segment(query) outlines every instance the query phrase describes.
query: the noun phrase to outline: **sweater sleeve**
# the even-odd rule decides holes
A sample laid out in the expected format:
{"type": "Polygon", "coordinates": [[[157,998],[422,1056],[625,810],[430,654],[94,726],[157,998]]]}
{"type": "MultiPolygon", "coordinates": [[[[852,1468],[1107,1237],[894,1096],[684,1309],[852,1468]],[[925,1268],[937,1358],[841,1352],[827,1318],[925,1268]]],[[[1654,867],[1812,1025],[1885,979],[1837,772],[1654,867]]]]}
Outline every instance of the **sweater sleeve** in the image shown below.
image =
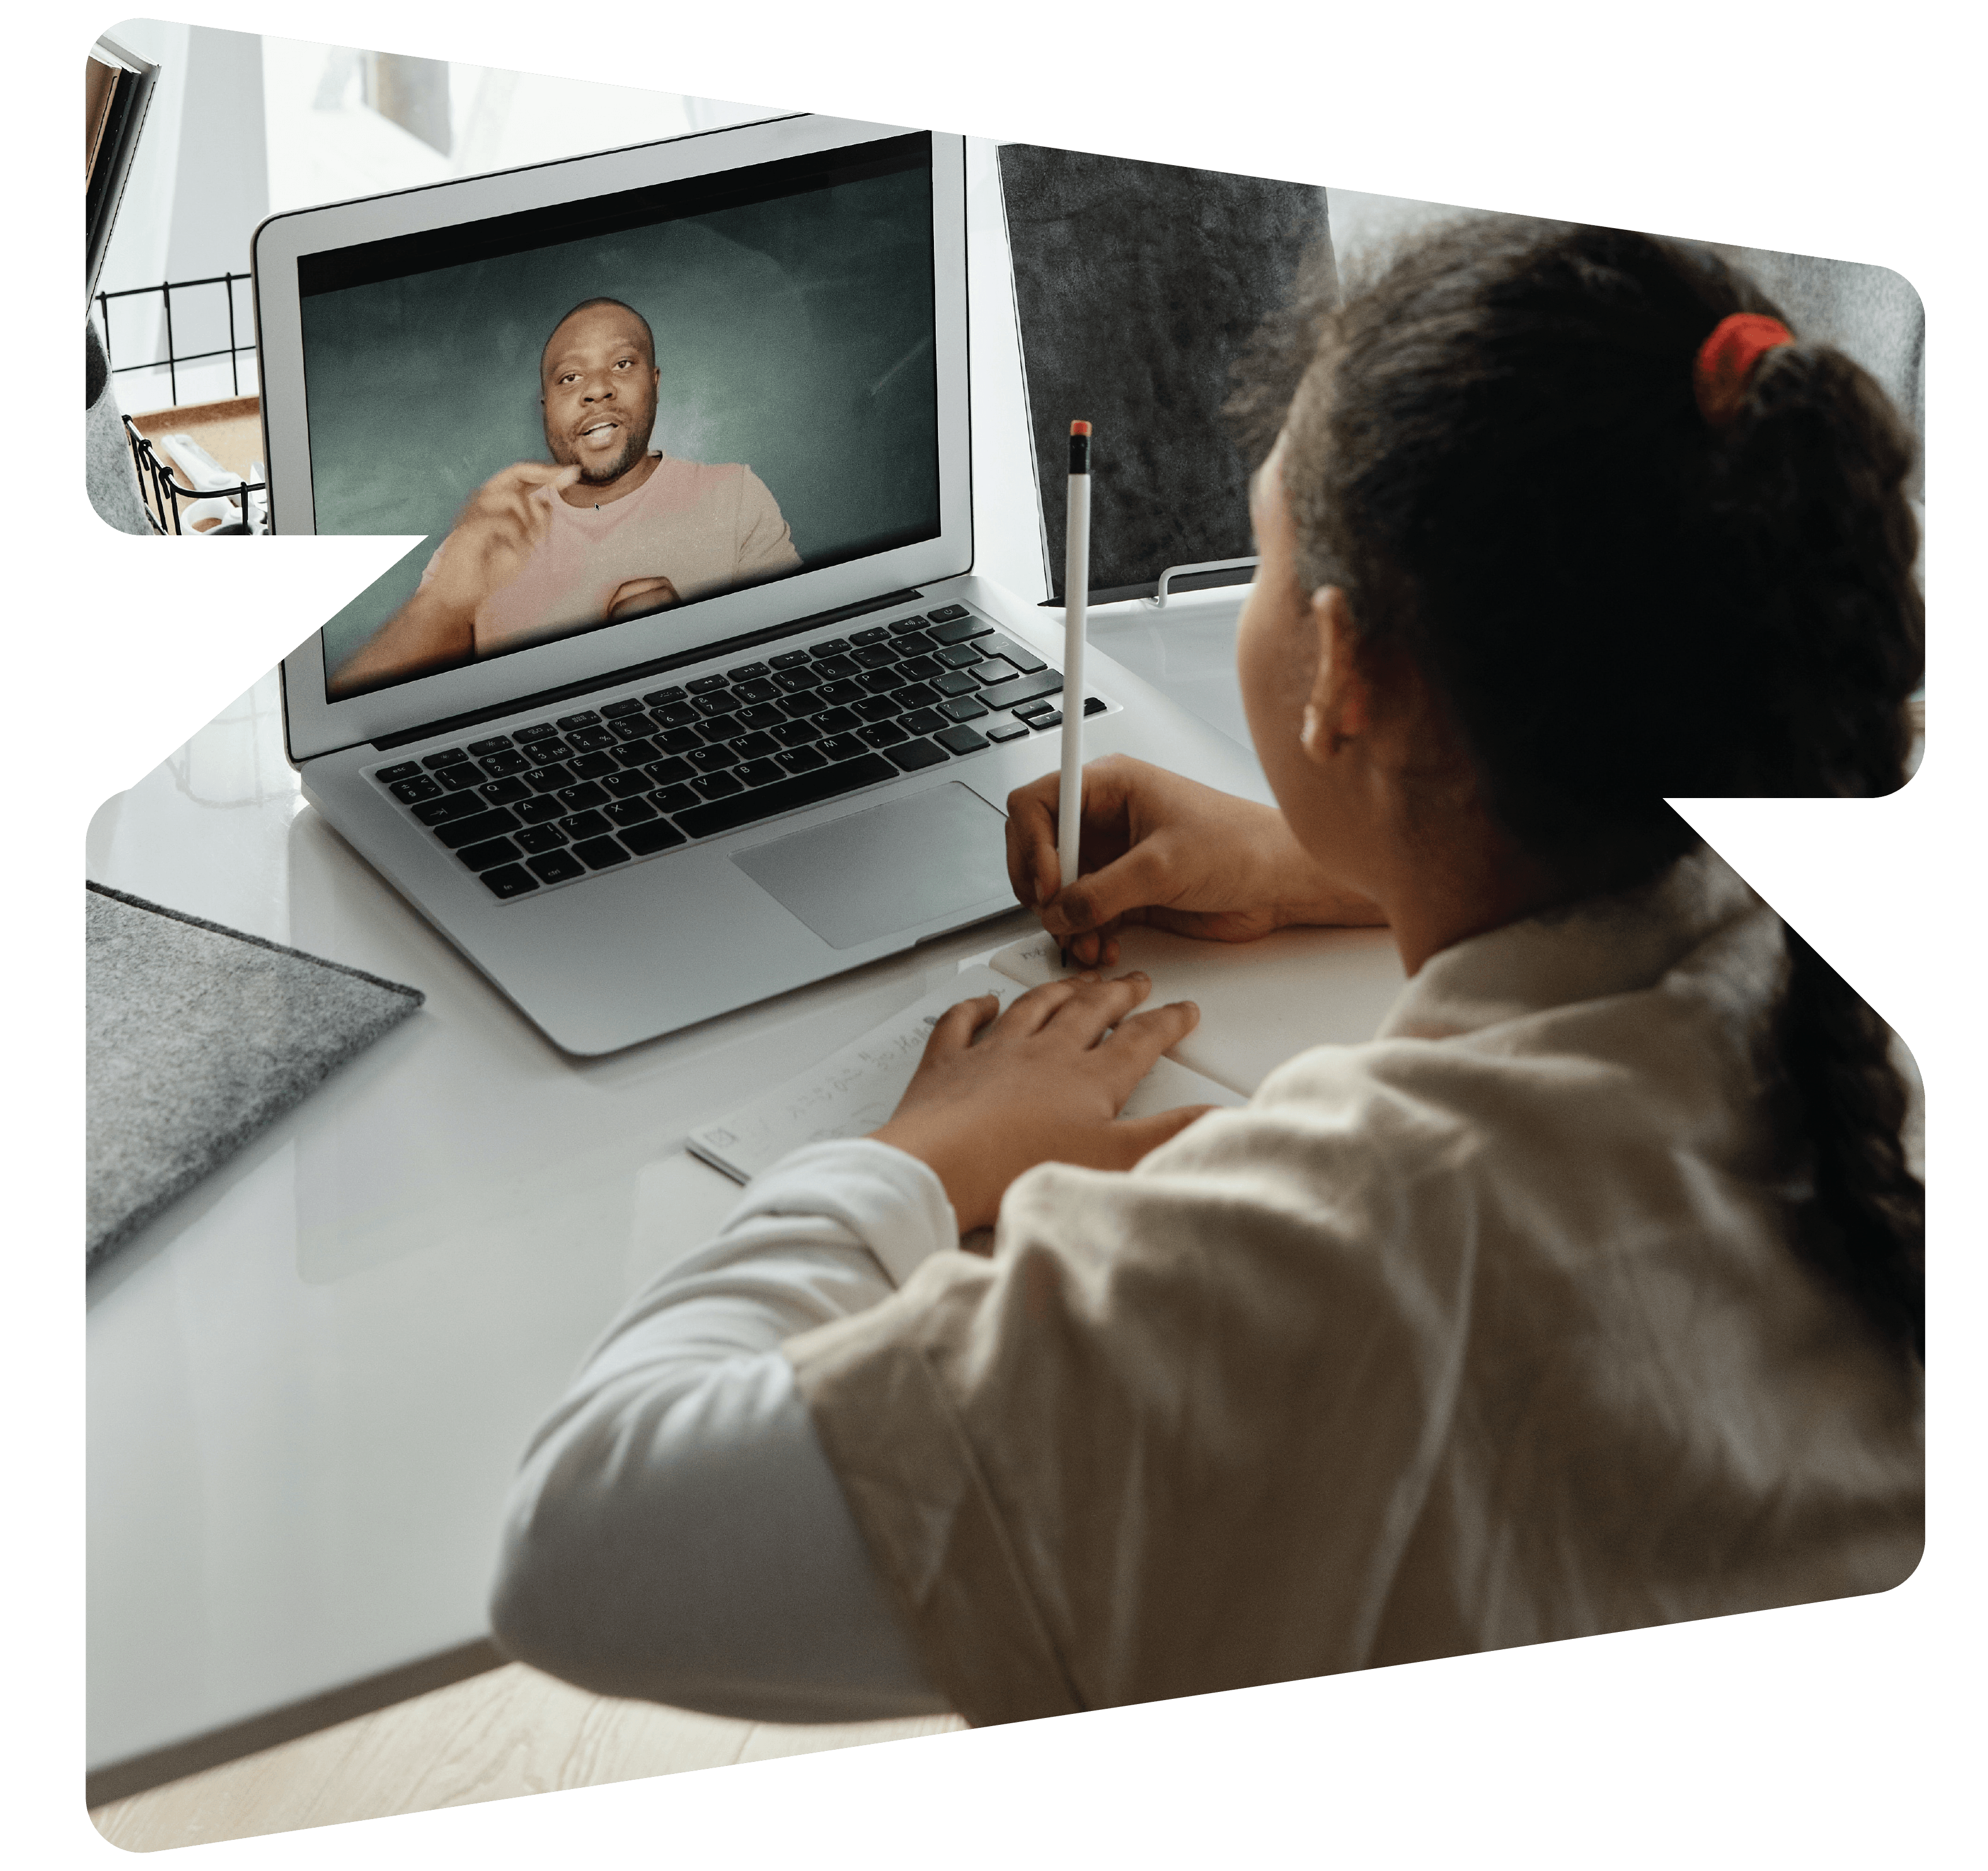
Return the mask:
{"type": "Polygon", "coordinates": [[[796,569],[803,562],[792,539],[790,529],[771,491],[750,468],[743,468],[737,521],[737,539],[735,577],[741,583],[754,582],[796,569]]]}
{"type": "Polygon", "coordinates": [[[780,1343],[792,1335],[873,1306],[925,1257],[957,1244],[956,1224],[938,1180],[924,1164],[886,1146],[867,1140],[809,1147],[755,1180],[714,1241],[654,1281],[622,1310],[532,1440],[509,1501],[491,1619],[498,1643],[511,1656],[600,1694],[647,1699],[729,1716],[781,1721],[850,1721],[942,1712],[948,1707],[921,1669],[822,1451],[780,1343]]]}

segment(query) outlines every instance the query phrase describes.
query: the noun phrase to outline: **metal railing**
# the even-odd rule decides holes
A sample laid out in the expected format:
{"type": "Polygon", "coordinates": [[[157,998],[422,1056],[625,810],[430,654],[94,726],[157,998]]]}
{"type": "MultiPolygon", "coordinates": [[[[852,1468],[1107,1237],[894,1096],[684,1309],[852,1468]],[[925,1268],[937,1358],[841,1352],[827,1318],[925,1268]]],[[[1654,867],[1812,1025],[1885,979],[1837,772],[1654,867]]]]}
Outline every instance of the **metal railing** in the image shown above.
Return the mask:
{"type": "Polygon", "coordinates": [[[96,297],[100,316],[106,357],[113,376],[142,370],[167,370],[171,404],[178,404],[178,366],[224,356],[228,357],[233,396],[240,397],[240,359],[245,355],[252,356],[257,350],[252,336],[245,342],[238,339],[234,291],[235,282],[251,279],[251,273],[232,272],[198,279],[162,282],[157,285],[100,292],[96,297]],[[122,365],[116,363],[112,350],[110,302],[154,296],[162,299],[166,349],[164,357],[122,365]],[[172,295],[217,285],[222,287],[227,305],[228,344],[198,353],[178,353],[174,345],[172,295]]]}

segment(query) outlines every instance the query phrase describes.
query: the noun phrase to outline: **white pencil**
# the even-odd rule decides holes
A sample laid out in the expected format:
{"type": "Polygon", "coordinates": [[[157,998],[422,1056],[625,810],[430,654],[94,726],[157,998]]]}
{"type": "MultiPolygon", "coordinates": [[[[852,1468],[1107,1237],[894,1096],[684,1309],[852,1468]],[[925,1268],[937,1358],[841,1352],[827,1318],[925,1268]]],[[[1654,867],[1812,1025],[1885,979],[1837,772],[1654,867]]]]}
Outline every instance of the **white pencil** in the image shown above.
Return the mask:
{"type": "Polygon", "coordinates": [[[1077,420],[1070,424],[1065,584],[1066,610],[1058,844],[1061,885],[1067,886],[1077,876],[1081,814],[1084,680],[1084,669],[1087,592],[1090,475],[1090,423],[1077,420]]]}

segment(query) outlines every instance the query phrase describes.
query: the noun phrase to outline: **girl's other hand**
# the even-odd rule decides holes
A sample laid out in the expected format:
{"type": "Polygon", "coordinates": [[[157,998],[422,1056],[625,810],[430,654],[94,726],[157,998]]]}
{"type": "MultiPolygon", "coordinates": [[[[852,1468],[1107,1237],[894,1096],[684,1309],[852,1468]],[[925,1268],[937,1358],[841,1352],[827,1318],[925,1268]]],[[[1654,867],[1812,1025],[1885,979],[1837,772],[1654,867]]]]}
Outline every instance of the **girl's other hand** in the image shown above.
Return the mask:
{"type": "Polygon", "coordinates": [[[1377,925],[1385,919],[1370,900],[1333,883],[1299,845],[1280,813],[1124,756],[1112,756],[1086,765],[1078,879],[1063,888],[1056,843],[1060,775],[1053,772],[1009,795],[1006,836],[1009,874],[1017,897],[1086,966],[1111,966],[1119,954],[1116,932],[1124,923],[1141,922],[1202,939],[1244,942],[1291,924],[1377,925]]]}
{"type": "Polygon", "coordinates": [[[1094,974],[1040,986],[1019,997],[1004,1014],[992,995],[959,1003],[938,1021],[916,1073],[892,1118],[872,1136],[926,1162],[942,1178],[963,1232],[992,1224],[1007,1186],[1026,1170],[1047,1160],[1124,1170],[1184,1128],[1209,1107],[1183,1107],[1137,1120],[1119,1120],[1117,1113],[1158,1058],[1192,1030],[1199,1015],[1191,1002],[1172,1003],[1141,1015],[1132,1011],[1151,990],[1148,978],[1138,973],[1107,983],[1094,974]]]}

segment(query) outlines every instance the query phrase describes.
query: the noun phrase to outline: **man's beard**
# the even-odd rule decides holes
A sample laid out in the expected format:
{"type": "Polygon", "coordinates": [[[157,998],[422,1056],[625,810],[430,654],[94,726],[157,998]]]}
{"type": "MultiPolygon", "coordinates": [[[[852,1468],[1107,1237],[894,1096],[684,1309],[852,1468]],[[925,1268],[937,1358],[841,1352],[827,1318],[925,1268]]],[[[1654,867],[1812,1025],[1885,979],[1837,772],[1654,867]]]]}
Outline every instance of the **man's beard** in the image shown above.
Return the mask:
{"type": "MultiPolygon", "coordinates": [[[[569,458],[580,467],[580,485],[597,487],[608,485],[621,477],[641,460],[647,451],[651,425],[645,427],[639,434],[624,423],[622,428],[624,445],[608,462],[592,469],[578,461],[577,451],[569,458]]],[[[549,436],[548,447],[557,460],[559,450],[552,447],[549,436]]]]}

